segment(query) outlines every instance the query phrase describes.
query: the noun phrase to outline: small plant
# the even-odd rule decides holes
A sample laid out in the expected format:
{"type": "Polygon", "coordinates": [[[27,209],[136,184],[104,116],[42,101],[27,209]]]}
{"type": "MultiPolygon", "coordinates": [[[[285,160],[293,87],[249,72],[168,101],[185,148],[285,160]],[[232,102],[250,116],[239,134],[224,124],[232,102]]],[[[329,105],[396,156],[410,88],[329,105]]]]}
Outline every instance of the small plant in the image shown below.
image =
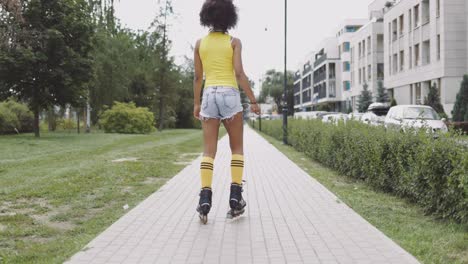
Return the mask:
{"type": "Polygon", "coordinates": [[[362,113],[367,111],[368,107],[373,103],[372,98],[372,94],[368,89],[368,84],[366,83],[364,83],[363,88],[363,92],[362,90],[361,94],[358,99],[358,111],[362,113]]]}
{"type": "Polygon", "coordinates": [[[460,90],[459,91],[457,95],[454,107],[452,114],[453,114],[453,121],[458,122],[468,121],[468,75],[465,75],[461,84],[460,90]]]}
{"type": "Polygon", "coordinates": [[[429,91],[424,103],[424,104],[432,107],[437,113],[443,117],[444,117],[448,116],[446,115],[443,107],[440,100],[440,96],[435,84],[429,87],[429,91]]]}
{"type": "Polygon", "coordinates": [[[125,103],[115,102],[112,108],[107,110],[102,114],[100,118],[99,123],[102,127],[106,133],[114,133],[137,134],[146,134],[154,131],[155,127],[154,114],[147,109],[148,108],[138,107],[133,103],[125,103]]]}
{"type": "Polygon", "coordinates": [[[33,122],[34,118],[32,113],[27,106],[27,105],[16,101],[13,99],[9,99],[6,101],[0,103],[0,133],[13,133],[28,132],[32,131],[33,122]]]}

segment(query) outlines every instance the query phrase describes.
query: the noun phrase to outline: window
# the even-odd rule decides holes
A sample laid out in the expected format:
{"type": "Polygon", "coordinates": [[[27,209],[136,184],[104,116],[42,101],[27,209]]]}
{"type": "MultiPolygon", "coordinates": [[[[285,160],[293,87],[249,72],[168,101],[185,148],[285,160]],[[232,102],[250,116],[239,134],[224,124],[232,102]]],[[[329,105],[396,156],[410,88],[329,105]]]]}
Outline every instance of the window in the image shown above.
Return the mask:
{"type": "Polygon", "coordinates": [[[431,60],[430,51],[430,41],[428,40],[423,42],[423,65],[425,65],[430,64],[431,60]]]}
{"type": "Polygon", "coordinates": [[[399,31],[400,31],[399,33],[400,37],[403,36],[404,32],[404,15],[401,15],[399,18],[399,31]]]}
{"type": "Polygon", "coordinates": [[[368,81],[370,81],[372,80],[372,69],[371,65],[368,65],[368,79],[367,77],[368,81]]]}
{"type": "Polygon", "coordinates": [[[437,36],[437,60],[439,61],[441,58],[441,38],[440,34],[438,35],[437,36]]]}
{"type": "Polygon", "coordinates": [[[362,68],[363,82],[366,83],[367,82],[366,77],[366,68],[364,67],[362,68]]]}
{"type": "Polygon", "coordinates": [[[383,80],[384,78],[384,65],[383,63],[379,63],[378,65],[377,63],[377,76],[378,80],[383,80]]]}
{"type": "Polygon", "coordinates": [[[410,104],[414,104],[414,103],[413,96],[414,98],[413,93],[413,84],[410,84],[410,104]]]}
{"type": "Polygon", "coordinates": [[[336,85],[335,81],[331,81],[329,85],[329,97],[336,97],[336,85]]]}
{"type": "Polygon", "coordinates": [[[389,22],[388,25],[388,33],[389,39],[392,35],[392,29],[391,22],[389,22]]]}
{"type": "Polygon", "coordinates": [[[400,71],[403,71],[404,69],[404,51],[400,51],[400,71]]]}
{"type": "Polygon", "coordinates": [[[420,65],[420,45],[418,44],[416,44],[414,48],[414,64],[415,62],[414,66],[416,67],[420,65]]]}
{"type": "Polygon", "coordinates": [[[359,49],[358,54],[359,56],[357,57],[361,58],[362,57],[361,48],[362,45],[361,42],[359,42],[358,47],[359,49]]]}
{"type": "Polygon", "coordinates": [[[345,91],[349,91],[351,88],[350,82],[349,81],[345,81],[344,80],[343,85],[345,91]]]}
{"type": "Polygon", "coordinates": [[[397,19],[394,19],[392,23],[392,39],[394,42],[397,38],[397,19]]]}
{"type": "Polygon", "coordinates": [[[425,24],[430,22],[430,9],[429,0],[423,0],[421,5],[422,5],[421,7],[422,11],[421,9],[422,14],[421,15],[422,23],[425,24]]]}
{"type": "Polygon", "coordinates": [[[383,52],[384,50],[384,35],[382,34],[378,34],[377,37],[377,44],[376,51],[379,52],[383,52]]]}
{"type": "Polygon", "coordinates": [[[388,60],[389,68],[388,66],[389,71],[389,75],[392,75],[392,69],[391,71],[392,67],[392,56],[390,55],[388,60]]]}
{"type": "Polygon", "coordinates": [[[393,68],[393,72],[395,75],[398,71],[398,55],[395,53],[393,56],[393,63],[392,61],[393,68]]]}
{"type": "Polygon", "coordinates": [[[345,72],[349,72],[350,70],[350,63],[346,61],[347,62],[343,62],[343,71],[345,72]]]}
{"type": "Polygon", "coordinates": [[[350,50],[350,43],[348,42],[344,42],[343,45],[343,52],[349,52],[350,50]]]}
{"type": "Polygon", "coordinates": [[[370,54],[371,54],[371,37],[369,36],[367,40],[367,53],[370,54]]]}
{"type": "Polygon", "coordinates": [[[408,28],[410,32],[412,29],[412,10],[410,9],[408,13],[408,20],[409,26],[408,28]]]}
{"type": "Polygon", "coordinates": [[[416,83],[415,86],[415,96],[416,102],[414,103],[418,104],[422,104],[421,87],[421,83],[416,83]]]}
{"type": "Polygon", "coordinates": [[[367,41],[363,40],[362,51],[363,56],[365,56],[366,52],[366,42],[367,41]]]}
{"type": "Polygon", "coordinates": [[[414,24],[415,28],[420,26],[419,8],[419,4],[415,6],[414,9],[414,24]]]}
{"type": "Polygon", "coordinates": [[[440,17],[440,0],[436,0],[436,16],[439,17],[440,17]]]}
{"type": "Polygon", "coordinates": [[[362,72],[361,71],[363,70],[359,69],[359,84],[362,84],[362,72]]]}
{"type": "Polygon", "coordinates": [[[411,69],[413,65],[413,51],[412,47],[409,47],[409,62],[408,66],[409,64],[409,69],[411,69]]]}

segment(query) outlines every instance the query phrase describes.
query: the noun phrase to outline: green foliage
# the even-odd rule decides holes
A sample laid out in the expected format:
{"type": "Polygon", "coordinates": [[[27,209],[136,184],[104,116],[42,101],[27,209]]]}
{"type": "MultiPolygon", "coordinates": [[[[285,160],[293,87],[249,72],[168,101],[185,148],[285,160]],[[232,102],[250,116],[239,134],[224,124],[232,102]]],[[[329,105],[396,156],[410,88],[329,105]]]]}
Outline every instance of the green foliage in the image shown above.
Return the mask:
{"type": "Polygon", "coordinates": [[[458,122],[468,121],[468,75],[465,75],[461,84],[460,90],[459,91],[457,95],[453,111],[452,110],[453,117],[453,121],[458,122]]]}
{"type": "Polygon", "coordinates": [[[397,102],[395,98],[394,97],[391,99],[390,106],[392,107],[397,105],[397,102]]]}
{"type": "Polygon", "coordinates": [[[373,103],[372,98],[372,94],[368,89],[368,84],[366,83],[365,82],[363,86],[363,90],[361,93],[358,98],[358,111],[362,113],[367,111],[368,107],[373,103]]]}
{"type": "Polygon", "coordinates": [[[103,128],[106,133],[114,133],[137,134],[146,134],[154,131],[155,129],[154,114],[150,112],[147,108],[138,107],[133,103],[125,103],[115,102],[113,107],[102,114],[99,123],[103,128]]]}
{"type": "MultiPolygon", "coordinates": [[[[6,22],[8,27],[12,27],[7,45],[0,45],[0,97],[6,97],[15,96],[27,102],[38,120],[40,111],[55,105],[75,104],[82,101],[86,94],[86,85],[92,77],[90,52],[92,48],[92,40],[94,32],[88,2],[84,0],[43,1],[39,0],[22,1],[22,19],[11,19],[6,22]]],[[[36,136],[39,136],[39,128],[35,127],[36,136]]]]}
{"type": "Polygon", "coordinates": [[[32,131],[33,120],[33,116],[32,112],[28,109],[27,105],[18,102],[12,99],[10,99],[4,102],[0,102],[0,133],[28,132],[32,131]]]}
{"type": "Polygon", "coordinates": [[[429,87],[429,91],[424,103],[426,105],[430,106],[440,115],[444,117],[446,117],[446,115],[443,107],[441,103],[440,96],[435,84],[429,87]]]}
{"type": "MultiPolygon", "coordinates": [[[[284,73],[273,69],[267,71],[265,75],[262,85],[260,93],[260,102],[265,102],[267,97],[271,97],[275,103],[279,113],[282,111],[282,106],[284,90],[284,73]]],[[[294,95],[293,72],[287,72],[287,93],[288,113],[289,115],[294,114],[294,95]]]]}
{"type": "Polygon", "coordinates": [[[385,103],[389,102],[389,97],[387,92],[383,85],[383,81],[379,80],[381,81],[378,81],[377,93],[376,98],[376,102],[385,103]]]}
{"type": "MultiPolygon", "coordinates": [[[[288,129],[290,144],[299,151],[303,152],[311,158],[336,170],[341,174],[363,180],[377,189],[396,194],[420,205],[428,213],[432,213],[442,218],[449,218],[468,224],[468,158],[467,147],[459,143],[462,139],[455,135],[443,135],[438,140],[423,132],[419,133],[402,133],[391,130],[387,131],[381,127],[372,127],[356,122],[340,123],[336,126],[315,120],[291,120],[288,129]]],[[[262,131],[280,140],[282,136],[282,126],[281,121],[264,121],[262,125],[262,131]]]]}

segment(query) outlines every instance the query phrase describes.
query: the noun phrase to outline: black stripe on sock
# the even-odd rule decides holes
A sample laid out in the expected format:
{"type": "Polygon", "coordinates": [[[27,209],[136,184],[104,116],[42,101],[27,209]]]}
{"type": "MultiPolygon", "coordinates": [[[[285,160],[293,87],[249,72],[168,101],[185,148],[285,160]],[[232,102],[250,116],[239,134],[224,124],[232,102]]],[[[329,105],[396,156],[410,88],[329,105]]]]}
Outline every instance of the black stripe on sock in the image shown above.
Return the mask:
{"type": "Polygon", "coordinates": [[[205,162],[201,162],[201,165],[208,165],[213,166],[213,163],[205,162]]]}

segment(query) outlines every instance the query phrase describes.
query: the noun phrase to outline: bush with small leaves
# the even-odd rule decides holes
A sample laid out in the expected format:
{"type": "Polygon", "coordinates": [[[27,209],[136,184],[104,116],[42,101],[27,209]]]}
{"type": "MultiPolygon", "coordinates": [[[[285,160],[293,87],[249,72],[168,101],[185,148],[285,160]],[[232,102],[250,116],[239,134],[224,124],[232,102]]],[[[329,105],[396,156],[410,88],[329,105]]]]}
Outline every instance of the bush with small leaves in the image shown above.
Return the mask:
{"type": "Polygon", "coordinates": [[[146,108],[138,107],[133,103],[125,103],[115,102],[112,108],[107,110],[102,114],[100,118],[99,123],[102,127],[106,133],[113,133],[136,134],[146,134],[155,131],[155,123],[154,114],[146,108]]]}

